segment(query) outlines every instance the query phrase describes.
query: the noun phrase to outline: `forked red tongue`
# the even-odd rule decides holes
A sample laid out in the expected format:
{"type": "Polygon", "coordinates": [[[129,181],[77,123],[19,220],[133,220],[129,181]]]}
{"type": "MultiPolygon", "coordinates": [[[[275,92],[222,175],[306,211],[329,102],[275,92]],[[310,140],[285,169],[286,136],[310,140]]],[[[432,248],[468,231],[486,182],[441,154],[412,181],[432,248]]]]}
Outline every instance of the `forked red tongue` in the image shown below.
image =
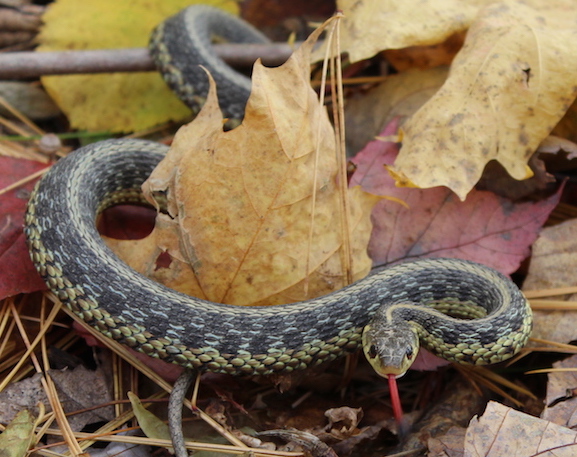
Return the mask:
{"type": "Polygon", "coordinates": [[[388,374],[388,381],[393,411],[395,419],[400,431],[403,427],[403,415],[398,388],[396,380],[396,376],[393,374],[388,374]]]}

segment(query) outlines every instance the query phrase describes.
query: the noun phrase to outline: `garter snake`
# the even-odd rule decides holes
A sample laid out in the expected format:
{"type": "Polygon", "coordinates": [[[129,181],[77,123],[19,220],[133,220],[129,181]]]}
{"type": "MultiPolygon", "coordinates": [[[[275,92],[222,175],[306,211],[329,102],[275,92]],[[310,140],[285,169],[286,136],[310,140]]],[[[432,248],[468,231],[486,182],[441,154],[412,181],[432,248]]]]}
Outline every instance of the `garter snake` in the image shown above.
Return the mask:
{"type": "Polygon", "coordinates": [[[244,21],[221,10],[204,5],[196,5],[185,9],[156,26],[151,36],[149,48],[151,56],[167,84],[173,91],[195,114],[205,102],[209,87],[209,82],[203,67],[209,69],[216,84],[219,101],[225,118],[236,120],[242,119],[246,103],[251,92],[251,80],[233,69],[215,55],[211,47],[211,41],[225,40],[236,43],[249,43],[263,44],[270,43],[267,37],[244,21]]]}
{"type": "MultiPolygon", "coordinates": [[[[240,307],[214,303],[181,294],[138,274],[116,257],[99,236],[95,223],[97,215],[107,207],[124,202],[142,202],[140,186],[164,155],[166,146],[142,140],[108,140],[81,148],[55,164],[37,185],[29,201],[25,223],[25,233],[33,262],[50,289],[78,316],[105,335],[144,353],[185,367],[237,375],[262,375],[303,369],[323,363],[357,350],[363,345],[368,358],[381,374],[402,374],[414,358],[420,345],[448,360],[460,363],[488,364],[508,359],[526,343],[531,329],[531,311],[521,292],[509,279],[488,267],[458,259],[426,259],[392,266],[331,294],[303,302],[267,307],[240,307]]],[[[174,70],[170,45],[158,53],[169,65],[169,80],[178,81],[182,70],[174,70]]],[[[151,41],[160,42],[168,36],[165,23],[151,41]]],[[[195,102],[204,96],[191,87],[187,91],[195,102]]],[[[181,16],[173,22],[195,22],[181,16]]],[[[235,107],[230,112],[233,117],[239,115],[235,107]]]]}

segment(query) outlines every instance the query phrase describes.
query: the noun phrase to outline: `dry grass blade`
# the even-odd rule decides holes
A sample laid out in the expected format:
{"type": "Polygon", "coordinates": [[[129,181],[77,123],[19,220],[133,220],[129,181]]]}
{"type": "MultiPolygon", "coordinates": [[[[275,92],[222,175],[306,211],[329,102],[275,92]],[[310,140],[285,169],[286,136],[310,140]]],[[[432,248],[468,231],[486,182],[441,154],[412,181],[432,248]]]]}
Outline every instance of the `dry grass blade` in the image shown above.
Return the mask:
{"type": "Polygon", "coordinates": [[[46,168],[41,170],[40,170],[22,179],[17,181],[10,185],[2,189],[0,189],[0,195],[1,195],[21,186],[45,174],[49,169],[50,168],[46,168]]]}
{"type": "Polygon", "coordinates": [[[472,366],[458,365],[454,364],[455,368],[462,373],[465,378],[472,382],[477,382],[512,402],[518,406],[522,406],[524,404],[506,392],[497,385],[501,385],[533,399],[537,398],[532,392],[514,383],[494,372],[482,366],[472,366]]]}
{"type": "MultiPolygon", "coordinates": [[[[340,196],[340,220],[342,229],[341,234],[342,243],[341,258],[343,269],[347,276],[347,283],[352,283],[350,229],[350,214],[347,187],[346,152],[344,142],[344,109],[342,73],[340,57],[340,45],[339,26],[343,17],[342,13],[338,13],[323,25],[330,26],[327,34],[326,43],[328,43],[323,63],[319,94],[319,103],[321,107],[325,105],[326,80],[330,65],[330,78],[335,134],[335,140],[336,148],[335,153],[338,165],[340,185],[338,189],[340,196]]],[[[314,218],[317,186],[316,172],[318,168],[318,160],[321,136],[320,130],[323,123],[319,122],[318,127],[315,157],[315,175],[311,213],[314,218]]],[[[312,244],[313,225],[311,224],[308,243],[312,244]]],[[[318,111],[319,117],[322,111],[318,111]]]]}
{"type": "Polygon", "coordinates": [[[546,374],[550,373],[571,372],[577,372],[577,367],[573,368],[547,368],[543,369],[531,370],[524,373],[526,374],[546,374]]]}
{"type": "Polygon", "coordinates": [[[560,295],[573,294],[577,293],[577,286],[571,286],[567,287],[546,289],[531,290],[527,291],[524,290],[523,293],[527,299],[541,298],[545,297],[556,296],[560,295]]]}
{"type": "MultiPolygon", "coordinates": [[[[299,457],[304,455],[299,452],[292,452],[278,451],[263,449],[250,449],[248,454],[247,449],[243,449],[230,445],[225,445],[205,443],[200,443],[187,440],[186,444],[189,449],[197,451],[208,451],[226,453],[231,455],[249,455],[257,457],[299,457]]],[[[117,436],[113,434],[99,435],[95,433],[75,432],[74,435],[77,440],[89,440],[107,442],[117,442],[155,446],[170,447],[172,443],[168,440],[152,439],[144,437],[126,436],[117,436]]],[[[45,432],[58,436],[62,435],[61,431],[57,429],[49,429],[45,432]]],[[[123,432],[124,430],[118,431],[123,432]]]]}
{"type": "Polygon", "coordinates": [[[57,393],[56,388],[50,376],[45,374],[45,376],[42,380],[42,384],[48,396],[49,401],[65,441],[73,455],[79,455],[83,454],[82,448],[81,448],[67,419],[57,393]]]}
{"type": "Polygon", "coordinates": [[[0,384],[0,391],[4,390],[6,387],[13,379],[16,374],[28,359],[41,341],[51,326],[61,307],[59,301],[51,310],[48,316],[42,325],[38,333],[32,342],[33,343],[27,344],[26,350],[20,359],[15,365],[7,376],[3,380],[0,384]]]}
{"type": "Polygon", "coordinates": [[[534,310],[555,310],[560,311],[564,310],[571,311],[577,311],[577,302],[573,301],[553,300],[530,299],[531,308],[534,310]]]}
{"type": "Polygon", "coordinates": [[[345,126],[343,89],[340,41],[340,26],[344,16],[341,12],[337,12],[335,16],[334,28],[336,36],[330,46],[333,52],[331,55],[336,56],[330,60],[331,68],[331,74],[334,75],[331,79],[331,90],[334,120],[335,130],[335,139],[337,160],[339,172],[339,182],[343,184],[340,186],[342,231],[343,245],[342,254],[343,262],[347,276],[347,282],[352,284],[353,280],[352,265],[351,266],[352,257],[352,245],[350,237],[351,231],[351,212],[349,195],[347,191],[347,164],[345,138],[345,126]]]}
{"type": "MultiPolygon", "coordinates": [[[[13,303],[12,302],[10,307],[13,317],[22,339],[27,348],[27,352],[37,372],[43,374],[41,382],[46,393],[53,412],[60,427],[63,431],[63,435],[70,450],[75,455],[82,454],[82,450],[72,434],[72,430],[64,412],[62,405],[58,398],[56,388],[50,376],[43,371],[42,367],[33,351],[39,343],[41,344],[43,356],[44,367],[48,370],[45,340],[44,339],[45,332],[39,332],[39,335],[34,339],[35,344],[31,344],[26,331],[23,325],[19,315],[13,303]]],[[[41,328],[47,329],[52,325],[45,325],[44,318],[46,301],[43,299],[41,310],[41,328]]],[[[59,306],[54,306],[47,320],[51,324],[55,317],[59,306]]]]}
{"type": "Polygon", "coordinates": [[[46,133],[35,124],[26,116],[22,114],[19,110],[14,107],[6,100],[0,96],[0,106],[2,106],[15,117],[23,123],[33,132],[39,135],[43,135],[46,133]]]}
{"type": "Polygon", "coordinates": [[[530,341],[534,343],[547,345],[542,347],[533,347],[525,348],[521,351],[528,353],[533,352],[553,352],[560,353],[573,354],[577,353],[577,346],[569,344],[556,342],[554,341],[537,338],[530,338],[530,341]]]}
{"type": "MultiPolygon", "coordinates": [[[[27,348],[15,357],[10,357],[11,365],[6,364],[7,359],[2,361],[4,365],[11,370],[4,378],[0,386],[2,389],[22,375],[22,369],[26,361],[30,360],[36,371],[45,374],[41,382],[54,412],[43,417],[44,425],[37,430],[37,442],[47,433],[62,436],[73,455],[79,455],[88,447],[96,441],[144,442],[150,445],[164,445],[168,443],[161,440],[152,440],[145,438],[139,438],[112,436],[111,433],[117,433],[120,426],[134,417],[132,410],[125,412],[106,424],[93,434],[76,433],[71,429],[59,399],[54,383],[46,372],[49,368],[45,337],[47,330],[52,327],[55,318],[59,311],[63,309],[104,345],[148,377],[164,390],[170,392],[173,387],[147,367],[138,362],[126,347],[107,338],[87,325],[75,316],[67,308],[61,308],[61,303],[52,292],[44,294],[55,304],[48,313],[41,311],[38,333],[32,341],[29,340],[17,309],[12,300],[5,300],[0,311],[0,334],[4,335],[0,347],[6,357],[9,344],[8,338],[13,328],[18,328],[27,348]],[[34,353],[40,343],[42,348],[43,360],[41,364],[34,353]],[[55,431],[49,427],[55,417],[59,425],[59,430],[55,431]]],[[[248,447],[201,410],[195,407],[195,413],[233,444],[229,446],[222,446],[198,443],[187,443],[191,449],[216,451],[231,454],[241,454],[252,451],[253,455],[274,456],[297,456],[303,454],[295,453],[287,453],[253,449],[248,447]]],[[[42,455],[56,455],[44,447],[38,447],[42,455]]],[[[185,401],[185,405],[192,409],[190,401],[185,401]]],[[[28,372],[33,368],[31,366],[24,371],[28,372]]],[[[154,396],[166,395],[161,392],[154,396]]],[[[43,300],[43,307],[48,302],[43,300]]]]}

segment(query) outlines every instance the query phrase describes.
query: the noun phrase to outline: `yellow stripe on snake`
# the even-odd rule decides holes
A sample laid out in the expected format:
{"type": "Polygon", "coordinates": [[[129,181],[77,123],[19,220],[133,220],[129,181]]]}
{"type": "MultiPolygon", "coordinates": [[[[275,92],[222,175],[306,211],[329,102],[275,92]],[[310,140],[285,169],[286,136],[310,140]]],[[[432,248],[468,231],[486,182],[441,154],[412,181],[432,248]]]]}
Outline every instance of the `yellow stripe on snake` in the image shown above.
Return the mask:
{"type": "MultiPolygon", "coordinates": [[[[100,238],[95,223],[97,214],[109,206],[124,202],[141,202],[140,186],[164,155],[167,148],[159,144],[140,140],[109,140],[81,148],[58,162],[37,185],[28,205],[25,231],[33,263],[50,288],[75,314],[105,335],[146,354],[186,367],[236,375],[260,375],[306,369],[358,350],[362,345],[369,360],[380,374],[404,374],[421,346],[451,362],[488,365],[512,357],[526,342],[531,330],[531,310],[521,292],[507,277],[485,266],[457,259],[428,259],[391,266],[330,295],[298,303],[266,307],[239,307],[209,302],[173,291],[137,273],[116,257],[100,238]]],[[[172,55],[174,40],[185,41],[183,28],[191,28],[211,10],[204,8],[192,13],[183,13],[170,20],[181,28],[172,33],[170,21],[159,28],[153,38],[157,57],[168,70],[167,79],[188,94],[191,105],[201,102],[206,93],[183,80],[186,70],[179,69],[172,55]]],[[[230,102],[230,115],[240,117],[244,94],[239,102],[230,102]]],[[[210,71],[219,78],[224,63],[210,71]]],[[[227,84],[221,83],[219,87],[220,100],[227,84]]],[[[201,44],[199,55],[210,54],[201,44]]],[[[225,23],[221,16],[216,16],[215,24],[225,23]]]]}

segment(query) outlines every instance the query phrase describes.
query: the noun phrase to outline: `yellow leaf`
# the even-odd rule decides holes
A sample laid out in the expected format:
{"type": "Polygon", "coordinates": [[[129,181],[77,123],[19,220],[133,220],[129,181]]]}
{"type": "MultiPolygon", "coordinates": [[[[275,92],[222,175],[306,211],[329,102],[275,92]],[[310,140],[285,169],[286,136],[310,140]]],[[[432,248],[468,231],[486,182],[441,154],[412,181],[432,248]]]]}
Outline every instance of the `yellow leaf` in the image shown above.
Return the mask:
{"type": "MultiPolygon", "coordinates": [[[[310,39],[281,67],[268,69],[256,64],[253,73],[253,90],[247,105],[243,123],[232,131],[223,132],[223,123],[212,81],[211,92],[202,110],[193,122],[179,130],[165,161],[160,164],[144,186],[145,191],[152,193],[169,189],[169,212],[180,232],[180,239],[167,249],[175,259],[186,259],[201,290],[201,297],[217,302],[233,304],[275,304],[302,300],[338,289],[347,284],[342,258],[343,228],[342,202],[338,190],[338,170],[333,129],[324,108],[320,108],[316,93],[310,88],[310,50],[314,41],[310,39]]],[[[370,232],[370,212],[377,199],[356,188],[349,191],[351,213],[349,217],[353,279],[367,275],[371,265],[366,249],[370,232]]]]}
{"type": "MultiPolygon", "coordinates": [[[[87,75],[48,76],[42,78],[42,82],[51,96],[67,116],[73,128],[89,130],[101,130],[120,132],[139,130],[171,120],[181,120],[190,115],[190,110],[171,93],[159,74],[152,72],[87,75]]],[[[41,45],[38,51],[103,49],[146,47],[151,30],[162,20],[194,2],[190,0],[176,0],[152,2],[148,0],[87,0],[79,2],[75,0],[59,0],[50,6],[43,18],[45,25],[40,36],[41,45]]],[[[219,1],[215,5],[233,13],[239,10],[234,0],[219,1]]]]}
{"type": "MultiPolygon", "coordinates": [[[[337,0],[337,7],[345,16],[341,33],[341,49],[348,54],[352,63],[373,57],[378,52],[391,49],[399,49],[416,46],[428,46],[442,43],[454,34],[466,31],[482,8],[494,3],[500,3],[499,0],[383,0],[375,1],[337,0]]],[[[550,9],[571,9],[574,5],[574,0],[523,0],[524,4],[546,11],[550,9]]],[[[314,52],[314,60],[321,60],[324,55],[324,45],[314,52]]]]}
{"type": "MultiPolygon", "coordinates": [[[[370,58],[382,50],[403,48],[411,46],[429,45],[441,43],[453,34],[467,29],[481,7],[496,0],[431,0],[427,1],[417,0],[400,1],[396,0],[381,0],[377,1],[339,0],[336,5],[345,15],[341,39],[341,47],[343,51],[348,52],[350,60],[354,62],[370,58]]],[[[320,50],[314,53],[317,60],[324,56],[324,51],[320,50]]]]}
{"type": "Polygon", "coordinates": [[[521,180],[527,177],[527,162],[537,147],[562,117],[577,95],[577,65],[573,57],[577,52],[577,43],[574,39],[577,8],[538,11],[521,3],[505,2],[486,7],[469,31],[465,44],[453,62],[449,76],[444,85],[403,127],[403,146],[394,165],[395,172],[422,188],[445,186],[450,188],[463,200],[479,179],[487,162],[497,159],[513,178],[521,180]]]}

